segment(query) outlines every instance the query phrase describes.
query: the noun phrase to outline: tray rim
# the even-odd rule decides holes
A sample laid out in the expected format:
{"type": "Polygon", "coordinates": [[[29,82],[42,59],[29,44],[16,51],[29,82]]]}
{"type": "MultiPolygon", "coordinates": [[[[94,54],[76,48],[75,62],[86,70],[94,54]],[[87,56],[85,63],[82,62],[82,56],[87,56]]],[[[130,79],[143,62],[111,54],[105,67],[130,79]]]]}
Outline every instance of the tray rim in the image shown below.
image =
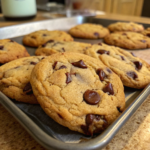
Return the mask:
{"type": "Polygon", "coordinates": [[[0,93],[0,103],[15,117],[18,121],[27,131],[30,135],[44,147],[48,149],[54,148],[55,149],[65,149],[74,150],[78,149],[83,150],[87,150],[101,148],[103,147],[110,142],[110,141],[115,135],[119,130],[127,121],[139,107],[145,100],[149,94],[150,92],[150,84],[144,88],[144,89],[135,99],[124,111],[105,131],[101,134],[95,138],[89,140],[81,143],[65,143],[56,139],[53,138],[47,134],[36,124],[19,108],[6,96],[1,92],[0,93]]]}

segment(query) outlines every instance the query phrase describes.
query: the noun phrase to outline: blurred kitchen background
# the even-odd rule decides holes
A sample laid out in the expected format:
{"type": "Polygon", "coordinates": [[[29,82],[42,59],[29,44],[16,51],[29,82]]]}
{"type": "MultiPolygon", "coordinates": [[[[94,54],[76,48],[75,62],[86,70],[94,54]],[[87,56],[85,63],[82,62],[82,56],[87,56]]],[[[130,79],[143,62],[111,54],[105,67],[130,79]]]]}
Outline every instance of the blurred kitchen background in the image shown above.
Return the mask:
{"type": "Polygon", "coordinates": [[[37,9],[40,10],[55,13],[59,12],[57,13],[64,15],[66,12],[66,10],[71,11],[72,14],[70,15],[82,14],[80,15],[84,14],[93,13],[93,11],[100,12],[107,12],[107,13],[127,15],[134,16],[139,16],[150,17],[150,0],[36,0],[37,4],[37,9]]]}

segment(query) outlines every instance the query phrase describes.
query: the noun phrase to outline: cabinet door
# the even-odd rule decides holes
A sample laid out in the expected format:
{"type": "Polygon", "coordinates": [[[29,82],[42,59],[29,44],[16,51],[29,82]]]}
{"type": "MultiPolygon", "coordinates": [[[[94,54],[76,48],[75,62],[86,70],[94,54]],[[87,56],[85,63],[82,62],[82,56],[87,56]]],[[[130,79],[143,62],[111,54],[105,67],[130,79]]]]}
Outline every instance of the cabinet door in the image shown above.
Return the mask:
{"type": "Polygon", "coordinates": [[[139,15],[140,17],[142,9],[143,5],[143,0],[113,0],[112,13],[120,14],[129,15],[139,15]]]}

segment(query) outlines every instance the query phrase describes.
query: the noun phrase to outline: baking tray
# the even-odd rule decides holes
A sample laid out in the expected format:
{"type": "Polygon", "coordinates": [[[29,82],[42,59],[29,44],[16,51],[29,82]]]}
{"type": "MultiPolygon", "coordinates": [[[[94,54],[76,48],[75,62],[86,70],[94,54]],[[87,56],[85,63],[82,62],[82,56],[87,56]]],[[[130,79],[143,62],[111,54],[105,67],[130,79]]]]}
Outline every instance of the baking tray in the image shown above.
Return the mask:
{"type": "MultiPolygon", "coordinates": [[[[26,104],[24,103],[14,101],[16,100],[11,100],[4,95],[0,91],[0,102],[22,125],[41,145],[50,150],[56,149],[63,150],[83,150],[100,149],[108,144],[109,142],[119,130],[125,123],[133,114],[139,107],[144,101],[150,92],[150,84],[143,90],[139,90],[125,87],[126,103],[126,108],[122,114],[101,134],[97,136],[91,137],[86,136],[82,134],[72,131],[67,128],[60,125],[54,121],[48,116],[44,112],[39,105],[26,104]]],[[[107,26],[111,23],[118,21],[118,20],[99,19],[92,17],[87,17],[77,16],[79,17],[65,18],[51,20],[41,21],[17,25],[0,28],[0,39],[10,38],[21,44],[22,44],[22,39],[23,35],[27,34],[34,31],[42,29],[55,30],[55,29],[59,30],[63,30],[67,31],[70,28],[78,24],[89,22],[93,23],[102,24],[103,26],[107,26]]],[[[102,40],[93,40],[76,39],[74,41],[94,43],[98,43],[102,40]]],[[[26,47],[30,55],[34,55],[36,48],[26,47]]],[[[144,24],[143,23],[144,27],[148,27],[148,24],[144,24]]]]}

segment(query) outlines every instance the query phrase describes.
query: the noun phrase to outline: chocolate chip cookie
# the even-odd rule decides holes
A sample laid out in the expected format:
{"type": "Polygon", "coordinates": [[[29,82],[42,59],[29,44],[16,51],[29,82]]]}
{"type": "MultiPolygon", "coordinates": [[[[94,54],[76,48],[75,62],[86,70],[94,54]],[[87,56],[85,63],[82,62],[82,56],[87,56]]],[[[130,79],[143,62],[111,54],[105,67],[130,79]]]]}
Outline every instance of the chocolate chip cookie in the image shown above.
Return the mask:
{"type": "Polygon", "coordinates": [[[19,58],[30,56],[25,47],[12,40],[8,39],[2,39],[4,40],[0,40],[0,64],[3,64],[19,58]]]}
{"type": "Polygon", "coordinates": [[[50,40],[51,41],[49,41],[46,43],[42,45],[35,51],[35,55],[40,55],[47,56],[55,53],[62,52],[71,52],[84,53],[87,48],[91,46],[92,45],[87,43],[73,42],[75,41],[67,42],[62,42],[50,40]]]}
{"type": "Polygon", "coordinates": [[[141,32],[143,35],[150,37],[150,27],[141,32]]]}
{"type": "Polygon", "coordinates": [[[122,83],[118,76],[114,73],[100,61],[91,57],[87,56],[83,54],[75,53],[69,53],[59,53],[49,56],[36,65],[32,72],[30,81],[32,86],[33,91],[39,103],[45,112],[58,123],[69,128],[69,129],[83,133],[88,135],[92,135],[95,133],[100,133],[110,124],[111,124],[124,109],[125,105],[125,101],[124,90],[122,83]]]}
{"type": "Polygon", "coordinates": [[[105,43],[116,46],[127,49],[139,49],[150,48],[150,38],[139,33],[131,32],[114,32],[116,33],[112,33],[105,37],[104,40],[105,43]]]}
{"type": "Polygon", "coordinates": [[[32,91],[32,89],[30,83],[30,75],[32,70],[37,63],[45,57],[42,56],[31,56],[33,57],[28,57],[15,60],[3,65],[3,66],[0,67],[0,91],[4,93],[7,96],[12,99],[14,99],[17,101],[34,104],[38,103],[32,91]]]}
{"type": "Polygon", "coordinates": [[[143,60],[134,56],[134,54],[127,51],[121,49],[117,47],[105,45],[107,44],[102,44],[96,45],[96,44],[91,47],[92,48],[87,49],[86,54],[95,58],[100,59],[103,63],[114,71],[120,78],[125,86],[126,86],[139,89],[143,88],[150,83],[150,65],[148,64],[143,60]]]}
{"type": "Polygon", "coordinates": [[[117,23],[110,24],[108,27],[108,28],[110,31],[111,32],[121,31],[125,31],[140,32],[144,30],[144,29],[143,25],[132,22],[115,22],[117,23]]]}
{"type": "Polygon", "coordinates": [[[84,24],[77,25],[69,30],[69,33],[74,37],[81,38],[92,39],[96,39],[103,38],[107,35],[109,34],[109,30],[101,25],[97,24],[84,23],[84,24]]]}
{"type": "Polygon", "coordinates": [[[46,30],[38,30],[40,31],[36,31],[29,34],[25,36],[24,36],[23,40],[23,44],[28,45],[26,46],[37,47],[41,45],[44,44],[50,40],[63,41],[73,41],[73,39],[70,35],[63,31],[57,30],[52,31],[46,30]]]}

